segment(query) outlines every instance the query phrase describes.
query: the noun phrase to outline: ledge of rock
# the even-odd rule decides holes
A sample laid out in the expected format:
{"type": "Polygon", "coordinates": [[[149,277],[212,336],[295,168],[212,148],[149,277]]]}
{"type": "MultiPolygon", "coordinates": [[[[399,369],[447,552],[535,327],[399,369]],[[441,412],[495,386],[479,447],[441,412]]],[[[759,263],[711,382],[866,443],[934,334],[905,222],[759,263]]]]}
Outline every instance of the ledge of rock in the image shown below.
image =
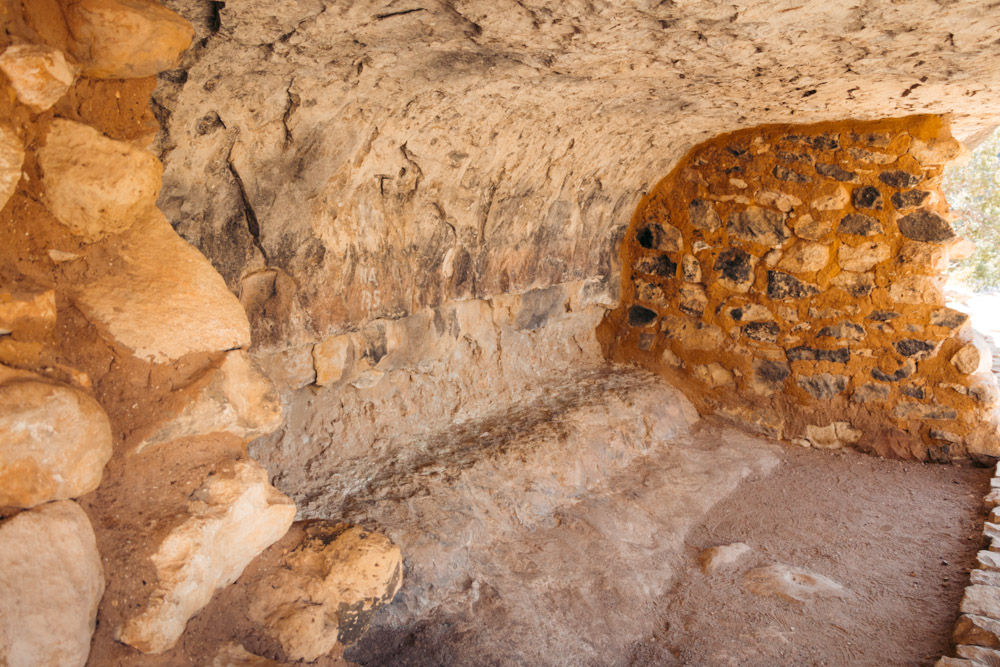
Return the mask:
{"type": "Polygon", "coordinates": [[[0,630],[0,664],[10,667],[35,667],[39,665],[63,665],[69,667],[84,667],[89,655],[98,606],[105,587],[104,575],[90,519],[73,501],[57,501],[22,513],[0,524],[0,630]]]}

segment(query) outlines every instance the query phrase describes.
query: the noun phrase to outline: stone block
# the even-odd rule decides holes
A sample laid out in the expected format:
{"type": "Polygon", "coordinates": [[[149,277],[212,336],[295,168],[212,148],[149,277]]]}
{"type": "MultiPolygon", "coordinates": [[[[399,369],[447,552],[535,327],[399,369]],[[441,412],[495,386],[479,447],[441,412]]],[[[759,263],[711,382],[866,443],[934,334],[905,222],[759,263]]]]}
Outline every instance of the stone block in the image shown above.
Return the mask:
{"type": "Polygon", "coordinates": [[[45,45],[35,44],[16,44],[8,47],[0,56],[0,68],[10,81],[17,95],[19,101],[37,112],[42,112],[47,110],[63,97],[76,78],[76,67],[68,63],[62,51],[45,45]]]}
{"type": "Polygon", "coordinates": [[[22,167],[25,155],[22,141],[10,127],[4,124],[0,124],[0,209],[4,208],[13,195],[22,176],[22,167]]]}
{"type": "Polygon", "coordinates": [[[12,667],[34,667],[40,665],[83,667],[87,662],[96,621],[97,609],[105,588],[104,574],[93,529],[85,512],[72,501],[60,500],[19,514],[0,524],[0,605],[0,664],[12,667]]]}

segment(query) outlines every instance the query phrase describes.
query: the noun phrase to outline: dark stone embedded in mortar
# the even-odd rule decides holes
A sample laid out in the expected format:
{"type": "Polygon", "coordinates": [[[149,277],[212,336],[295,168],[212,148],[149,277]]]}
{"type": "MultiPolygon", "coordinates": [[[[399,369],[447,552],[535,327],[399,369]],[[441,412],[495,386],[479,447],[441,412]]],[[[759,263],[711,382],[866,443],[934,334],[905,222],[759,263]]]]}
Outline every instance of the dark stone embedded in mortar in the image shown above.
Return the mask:
{"type": "Polygon", "coordinates": [[[814,159],[809,153],[794,153],[786,151],[776,151],[776,157],[782,161],[788,163],[798,162],[808,164],[813,163],[814,159]]]}
{"type": "Polygon", "coordinates": [[[879,210],[883,209],[883,199],[879,190],[872,186],[862,186],[853,190],[852,195],[852,203],[857,208],[865,208],[879,210]]]}
{"type": "Polygon", "coordinates": [[[838,232],[844,234],[849,234],[863,236],[870,236],[883,233],[883,229],[881,223],[876,219],[867,215],[856,213],[844,215],[838,226],[838,232]]]}
{"type": "Polygon", "coordinates": [[[912,361],[909,361],[890,375],[877,368],[871,370],[871,376],[875,379],[882,382],[896,382],[909,377],[915,372],[916,368],[912,361]]]}
{"type": "Polygon", "coordinates": [[[775,342],[780,331],[778,324],[774,322],[751,322],[742,327],[743,334],[749,338],[760,341],[771,342],[775,342]]]}
{"type": "Polygon", "coordinates": [[[879,174],[879,180],[885,184],[898,189],[906,188],[914,186],[921,181],[921,176],[911,174],[901,170],[892,170],[883,172],[879,174]]]}
{"type": "Polygon", "coordinates": [[[954,329],[960,327],[968,321],[969,317],[968,315],[959,311],[947,307],[937,309],[931,312],[930,322],[932,325],[945,327],[950,329],[954,329]]]}
{"type": "Polygon", "coordinates": [[[796,299],[814,295],[818,293],[818,287],[803,282],[788,274],[776,271],[768,271],[767,278],[767,294],[770,299],[796,299]]]}
{"type": "Polygon", "coordinates": [[[746,160],[750,160],[753,156],[748,153],[747,149],[739,146],[734,145],[726,146],[726,150],[731,156],[746,160]]]}
{"type": "Polygon", "coordinates": [[[953,432],[939,429],[929,429],[928,434],[931,439],[944,441],[953,443],[957,443],[961,442],[961,436],[953,432]]]}
{"type": "Polygon", "coordinates": [[[894,311],[877,310],[871,312],[866,319],[883,322],[898,318],[902,314],[894,311]]]}
{"type": "Polygon", "coordinates": [[[774,385],[783,383],[790,374],[790,367],[785,363],[771,360],[759,359],[754,362],[755,375],[760,380],[766,383],[774,385]]]}
{"type": "Polygon", "coordinates": [[[662,227],[656,223],[643,226],[636,231],[636,239],[640,246],[649,249],[654,249],[658,247],[662,241],[664,234],[662,227]]]}
{"type": "Polygon", "coordinates": [[[816,163],[815,168],[818,173],[842,182],[855,182],[857,178],[856,173],[842,169],[839,165],[824,163],[816,163]]]}
{"type": "Polygon", "coordinates": [[[640,327],[647,326],[656,320],[658,316],[656,312],[650,309],[637,305],[633,305],[628,309],[627,320],[629,325],[635,327],[640,327]]]}
{"type": "Polygon", "coordinates": [[[788,361],[825,361],[837,363],[848,363],[850,359],[850,351],[846,348],[839,348],[830,350],[826,349],[822,349],[805,346],[799,346],[787,350],[786,354],[788,361]]]}
{"type": "Polygon", "coordinates": [[[924,209],[920,209],[901,218],[898,222],[898,227],[902,235],[913,240],[928,242],[939,242],[948,241],[956,236],[947,220],[935,212],[924,209]]]}
{"type": "Polygon", "coordinates": [[[655,334],[651,333],[642,333],[639,338],[637,346],[639,350],[643,351],[647,351],[651,349],[655,340],[655,334]]]}
{"type": "Polygon", "coordinates": [[[930,192],[922,190],[908,190],[894,193],[891,197],[891,202],[896,209],[914,208],[920,206],[928,199],[930,192]]]}
{"type": "Polygon", "coordinates": [[[849,322],[842,322],[836,325],[823,327],[817,334],[817,337],[830,337],[840,339],[846,339],[859,340],[865,336],[865,331],[863,327],[855,323],[849,322]]]}
{"type": "Polygon", "coordinates": [[[927,358],[936,350],[937,344],[929,341],[914,339],[902,339],[894,343],[895,348],[900,355],[906,357],[915,357],[919,359],[927,358]]]}
{"type": "Polygon", "coordinates": [[[668,255],[657,255],[653,256],[640,258],[635,265],[637,271],[650,275],[654,275],[666,278],[672,278],[676,276],[677,263],[672,260],[668,255]]]}
{"type": "Polygon", "coordinates": [[[738,249],[728,249],[721,252],[717,257],[713,267],[720,275],[720,277],[730,280],[736,283],[744,283],[751,279],[752,275],[752,259],[748,252],[738,249]]]}
{"type": "Polygon", "coordinates": [[[786,182],[801,183],[807,183],[811,180],[808,177],[780,165],[776,165],[773,169],[772,172],[775,178],[786,182]]]}
{"type": "Polygon", "coordinates": [[[769,246],[775,246],[788,239],[792,233],[785,224],[785,215],[777,211],[755,206],[750,206],[745,209],[730,215],[727,224],[727,233],[731,236],[743,240],[769,246]]]}
{"type": "Polygon", "coordinates": [[[852,395],[851,400],[856,403],[882,402],[888,399],[890,392],[889,386],[878,384],[866,384],[856,388],[852,395]]]}
{"type": "Polygon", "coordinates": [[[815,375],[805,376],[799,376],[796,381],[799,386],[815,398],[821,400],[828,400],[841,393],[846,389],[848,382],[848,377],[841,375],[837,375],[826,373],[820,373],[815,375]]]}
{"type": "Polygon", "coordinates": [[[924,387],[909,385],[905,385],[899,387],[901,393],[912,398],[923,399],[927,396],[924,387]]]}
{"type": "Polygon", "coordinates": [[[836,150],[839,146],[839,134],[823,133],[815,136],[795,135],[787,135],[780,139],[784,142],[795,143],[807,145],[817,150],[836,150]]]}
{"type": "Polygon", "coordinates": [[[693,199],[688,206],[690,222],[694,227],[708,231],[716,231],[721,225],[721,218],[710,202],[700,199],[693,199]]]}

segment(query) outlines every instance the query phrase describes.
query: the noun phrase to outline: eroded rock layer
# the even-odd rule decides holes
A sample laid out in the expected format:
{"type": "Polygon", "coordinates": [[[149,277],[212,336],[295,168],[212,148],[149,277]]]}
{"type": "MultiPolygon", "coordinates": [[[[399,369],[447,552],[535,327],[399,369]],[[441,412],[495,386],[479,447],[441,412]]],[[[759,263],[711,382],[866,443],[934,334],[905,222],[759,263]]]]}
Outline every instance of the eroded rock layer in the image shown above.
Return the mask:
{"type": "Polygon", "coordinates": [[[772,436],[826,449],[850,445],[884,454],[937,460],[1000,453],[994,410],[999,397],[987,347],[976,341],[965,314],[945,307],[942,288],[951,245],[956,241],[940,186],[943,165],[961,153],[940,117],[913,117],[891,121],[767,127],[728,134],[696,147],[639,205],[623,245],[623,300],[602,324],[601,335],[610,358],[635,360],[678,380],[702,411],[718,412],[772,436]]]}

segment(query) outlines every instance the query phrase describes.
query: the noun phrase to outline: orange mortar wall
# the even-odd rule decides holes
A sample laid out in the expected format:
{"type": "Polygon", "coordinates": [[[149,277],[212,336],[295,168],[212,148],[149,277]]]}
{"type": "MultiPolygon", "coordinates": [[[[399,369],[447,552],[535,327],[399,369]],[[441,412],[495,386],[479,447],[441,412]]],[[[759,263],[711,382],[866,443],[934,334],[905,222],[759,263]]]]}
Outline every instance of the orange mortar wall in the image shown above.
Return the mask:
{"type": "Polygon", "coordinates": [[[622,302],[600,325],[598,335],[610,360],[637,362],[674,380],[704,413],[718,413],[768,435],[818,447],[854,446],[868,451],[905,458],[944,460],[997,455],[997,387],[989,368],[988,350],[974,340],[966,315],[944,306],[943,274],[956,238],[948,223],[948,206],[940,187],[944,165],[962,152],[941,116],[919,116],[879,121],[767,126],[722,135],[692,149],[671,173],[640,201],[622,245],[622,302]]]}

